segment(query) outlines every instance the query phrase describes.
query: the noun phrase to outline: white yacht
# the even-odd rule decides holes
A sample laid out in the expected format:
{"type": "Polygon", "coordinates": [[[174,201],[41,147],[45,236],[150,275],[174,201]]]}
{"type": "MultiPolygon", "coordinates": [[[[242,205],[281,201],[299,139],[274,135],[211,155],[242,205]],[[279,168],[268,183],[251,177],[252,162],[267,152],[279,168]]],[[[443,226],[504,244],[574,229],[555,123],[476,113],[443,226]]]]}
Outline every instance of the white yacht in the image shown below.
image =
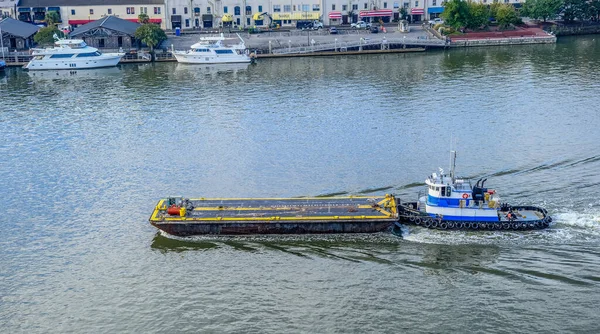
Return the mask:
{"type": "Polygon", "coordinates": [[[234,45],[224,45],[223,43],[226,39],[222,34],[218,37],[202,37],[198,43],[192,45],[188,51],[173,51],[173,54],[179,63],[208,64],[235,63],[250,63],[252,59],[249,55],[243,40],[238,36],[241,42],[234,45]]]}
{"type": "Polygon", "coordinates": [[[56,39],[54,48],[34,49],[32,53],[33,57],[31,61],[23,67],[29,70],[80,69],[85,69],[116,66],[120,60],[124,53],[102,53],[95,48],[88,46],[83,40],[77,39],[56,39]]]}

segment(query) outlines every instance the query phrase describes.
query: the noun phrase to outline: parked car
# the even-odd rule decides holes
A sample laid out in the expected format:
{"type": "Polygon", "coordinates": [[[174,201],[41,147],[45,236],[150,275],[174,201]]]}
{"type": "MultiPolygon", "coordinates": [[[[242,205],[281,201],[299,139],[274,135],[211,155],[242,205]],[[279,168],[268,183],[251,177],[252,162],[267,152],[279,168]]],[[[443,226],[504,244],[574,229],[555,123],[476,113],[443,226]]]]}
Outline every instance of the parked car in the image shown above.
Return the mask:
{"type": "Polygon", "coordinates": [[[338,34],[338,31],[336,27],[330,27],[329,30],[329,34],[338,34]]]}
{"type": "Polygon", "coordinates": [[[355,23],[352,23],[351,26],[352,28],[361,29],[367,29],[371,28],[371,24],[364,21],[359,21],[355,23]]]}
{"type": "Polygon", "coordinates": [[[428,21],[428,23],[431,25],[442,24],[445,22],[440,18],[435,18],[433,19],[428,21]]]}

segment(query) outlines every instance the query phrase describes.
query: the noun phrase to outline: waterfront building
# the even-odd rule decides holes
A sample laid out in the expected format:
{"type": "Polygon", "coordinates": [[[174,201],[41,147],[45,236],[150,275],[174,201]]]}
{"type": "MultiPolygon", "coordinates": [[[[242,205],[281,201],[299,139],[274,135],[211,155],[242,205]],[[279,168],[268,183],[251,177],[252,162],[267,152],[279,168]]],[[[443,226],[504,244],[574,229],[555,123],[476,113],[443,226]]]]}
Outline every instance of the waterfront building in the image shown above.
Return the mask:
{"type": "Polygon", "coordinates": [[[87,23],[76,28],[70,33],[70,38],[75,39],[81,39],[85,41],[87,45],[97,48],[119,49],[128,50],[137,48],[137,41],[135,38],[135,32],[140,25],[139,23],[133,22],[119,18],[115,16],[108,16],[101,19],[87,23]]]}
{"type": "Polygon", "coordinates": [[[29,23],[21,22],[10,17],[0,19],[0,27],[2,43],[6,51],[27,49],[33,46],[33,37],[40,27],[29,23]]]}
{"type": "Polygon", "coordinates": [[[20,0],[0,0],[0,19],[8,17],[14,18],[16,19],[17,8],[19,1],[20,0]]]}
{"type": "Polygon", "coordinates": [[[18,7],[18,20],[35,24],[44,24],[44,20],[46,12],[51,11],[55,11],[60,15],[59,27],[72,30],[78,26],[109,16],[113,16],[133,22],[137,22],[139,14],[144,13],[148,15],[151,23],[159,24],[164,29],[166,28],[165,21],[165,0],[128,0],[124,1],[114,0],[20,0],[18,7]]]}
{"type": "MultiPolygon", "coordinates": [[[[361,20],[373,23],[381,22],[385,23],[394,22],[399,19],[402,8],[406,11],[410,22],[415,23],[438,17],[443,11],[444,0],[121,0],[0,0],[0,13],[5,16],[13,15],[21,21],[43,25],[46,12],[53,10],[58,12],[60,17],[59,28],[72,28],[109,16],[114,16],[137,23],[138,14],[145,13],[150,17],[150,22],[158,24],[164,29],[171,30],[178,28],[186,30],[228,27],[233,28],[266,27],[272,24],[288,28],[296,27],[299,21],[321,20],[325,25],[336,25],[349,24],[361,20]]],[[[519,8],[524,0],[499,0],[504,3],[510,3],[519,8]]],[[[472,0],[490,5],[495,0],[472,0]]]]}

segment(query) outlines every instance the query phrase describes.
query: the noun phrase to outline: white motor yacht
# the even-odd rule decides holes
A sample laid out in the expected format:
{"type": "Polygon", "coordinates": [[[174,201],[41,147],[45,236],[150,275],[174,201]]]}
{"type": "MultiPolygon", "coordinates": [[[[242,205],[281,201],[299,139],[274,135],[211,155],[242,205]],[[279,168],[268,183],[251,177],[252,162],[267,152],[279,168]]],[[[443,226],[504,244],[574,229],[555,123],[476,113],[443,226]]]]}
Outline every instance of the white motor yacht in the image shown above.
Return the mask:
{"type": "Polygon", "coordinates": [[[238,36],[242,42],[234,45],[224,45],[223,42],[228,39],[222,36],[217,37],[202,37],[199,42],[192,45],[188,51],[174,51],[173,54],[179,63],[208,64],[235,63],[250,63],[252,59],[249,55],[243,40],[238,36]]]}
{"type": "Polygon", "coordinates": [[[77,39],[58,39],[57,37],[54,48],[34,49],[32,53],[33,57],[31,61],[23,67],[29,70],[85,69],[116,66],[120,60],[124,53],[102,53],[95,48],[87,45],[83,40],[77,39]]]}

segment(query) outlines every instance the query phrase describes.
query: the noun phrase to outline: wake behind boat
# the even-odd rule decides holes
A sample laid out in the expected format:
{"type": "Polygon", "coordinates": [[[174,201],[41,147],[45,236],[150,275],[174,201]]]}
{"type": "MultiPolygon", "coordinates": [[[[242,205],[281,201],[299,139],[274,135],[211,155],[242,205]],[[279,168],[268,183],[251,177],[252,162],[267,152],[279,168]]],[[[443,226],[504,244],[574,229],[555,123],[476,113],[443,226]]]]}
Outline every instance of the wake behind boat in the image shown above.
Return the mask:
{"type": "Polygon", "coordinates": [[[479,179],[473,187],[470,180],[455,177],[455,171],[456,152],[452,150],[451,169],[450,175],[446,175],[440,168],[440,175],[434,173],[427,178],[425,182],[427,186],[427,196],[422,197],[416,202],[405,202],[400,204],[398,208],[399,214],[399,222],[423,226],[428,228],[441,229],[450,229],[517,230],[538,229],[548,227],[552,220],[545,209],[532,206],[513,206],[501,201],[499,195],[495,190],[486,188],[485,183],[487,179],[479,179]]]}
{"type": "Polygon", "coordinates": [[[53,48],[36,49],[32,49],[33,59],[23,67],[29,70],[46,70],[69,69],[86,69],[116,66],[119,62],[124,53],[102,53],[95,48],[88,46],[83,40],[77,39],[60,39],[55,35],[55,44],[53,48]]]}
{"type": "Polygon", "coordinates": [[[253,59],[247,54],[249,53],[242,38],[238,35],[240,43],[233,45],[224,45],[224,41],[228,39],[221,34],[219,37],[202,37],[199,42],[192,45],[188,51],[174,51],[173,54],[179,63],[198,64],[214,64],[237,63],[250,63],[253,59]]]}

